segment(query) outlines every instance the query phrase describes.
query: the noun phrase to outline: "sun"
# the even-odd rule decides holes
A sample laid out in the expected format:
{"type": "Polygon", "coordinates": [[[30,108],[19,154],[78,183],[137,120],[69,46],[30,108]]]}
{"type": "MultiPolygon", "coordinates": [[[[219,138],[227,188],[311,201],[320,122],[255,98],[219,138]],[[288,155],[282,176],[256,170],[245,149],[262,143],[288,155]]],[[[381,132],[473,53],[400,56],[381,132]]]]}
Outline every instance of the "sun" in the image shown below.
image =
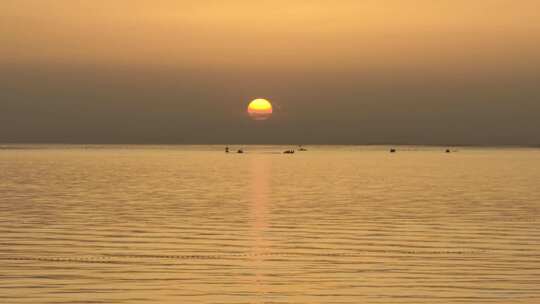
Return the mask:
{"type": "Polygon", "coordinates": [[[267,120],[271,116],[273,112],[273,108],[271,103],[268,100],[260,98],[254,100],[249,103],[248,108],[247,110],[250,117],[255,120],[267,120]]]}

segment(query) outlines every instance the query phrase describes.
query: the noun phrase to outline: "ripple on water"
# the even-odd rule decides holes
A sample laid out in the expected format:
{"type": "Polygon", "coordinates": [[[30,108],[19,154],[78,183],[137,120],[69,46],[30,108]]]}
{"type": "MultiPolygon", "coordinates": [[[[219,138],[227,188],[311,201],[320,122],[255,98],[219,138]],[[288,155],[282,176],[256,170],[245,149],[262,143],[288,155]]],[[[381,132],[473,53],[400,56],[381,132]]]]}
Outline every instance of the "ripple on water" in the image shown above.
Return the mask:
{"type": "Polygon", "coordinates": [[[448,156],[435,148],[416,148],[391,156],[384,147],[315,147],[291,157],[266,152],[287,147],[251,147],[242,155],[225,155],[219,146],[118,147],[42,146],[38,149],[3,146],[0,153],[0,297],[7,303],[444,303],[540,303],[540,189],[536,186],[540,177],[540,153],[532,149],[465,149],[448,156]]]}

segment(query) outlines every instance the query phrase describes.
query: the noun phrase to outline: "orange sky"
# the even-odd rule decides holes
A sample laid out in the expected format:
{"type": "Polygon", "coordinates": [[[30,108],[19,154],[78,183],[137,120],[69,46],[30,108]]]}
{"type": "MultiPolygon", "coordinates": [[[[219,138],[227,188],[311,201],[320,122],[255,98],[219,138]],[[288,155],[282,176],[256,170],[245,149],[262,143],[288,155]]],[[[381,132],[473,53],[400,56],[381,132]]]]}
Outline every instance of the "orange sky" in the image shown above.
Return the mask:
{"type": "Polygon", "coordinates": [[[125,142],[226,142],[281,143],[285,142],[354,143],[378,143],[539,144],[540,113],[540,0],[386,0],[342,0],[254,1],[232,0],[110,0],[1,0],[0,5],[0,141],[125,142]],[[271,119],[255,126],[244,116],[247,103],[257,97],[270,99],[275,108],[271,119]]]}
{"type": "Polygon", "coordinates": [[[344,66],[372,67],[422,65],[439,67],[471,64],[488,65],[497,60],[503,66],[521,64],[533,60],[538,61],[537,53],[540,49],[540,22],[540,2],[535,0],[501,1],[420,0],[416,1],[294,1],[130,1],[124,0],[106,1],[84,0],[80,1],[62,0],[4,0],[0,3],[2,48],[0,60],[10,62],[51,62],[188,66],[198,65],[225,66],[315,66],[319,68],[337,68],[344,66]]]}

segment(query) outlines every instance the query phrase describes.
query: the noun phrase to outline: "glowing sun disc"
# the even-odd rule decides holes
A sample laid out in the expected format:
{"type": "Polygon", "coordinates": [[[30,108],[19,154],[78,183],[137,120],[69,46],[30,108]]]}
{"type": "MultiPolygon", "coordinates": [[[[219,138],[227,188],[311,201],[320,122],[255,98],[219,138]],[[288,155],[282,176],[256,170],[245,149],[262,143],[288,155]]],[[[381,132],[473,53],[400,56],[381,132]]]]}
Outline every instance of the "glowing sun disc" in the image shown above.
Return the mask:
{"type": "Polygon", "coordinates": [[[250,117],[255,120],[264,120],[269,119],[273,112],[273,109],[271,104],[268,100],[259,98],[252,101],[250,103],[247,110],[250,117]]]}

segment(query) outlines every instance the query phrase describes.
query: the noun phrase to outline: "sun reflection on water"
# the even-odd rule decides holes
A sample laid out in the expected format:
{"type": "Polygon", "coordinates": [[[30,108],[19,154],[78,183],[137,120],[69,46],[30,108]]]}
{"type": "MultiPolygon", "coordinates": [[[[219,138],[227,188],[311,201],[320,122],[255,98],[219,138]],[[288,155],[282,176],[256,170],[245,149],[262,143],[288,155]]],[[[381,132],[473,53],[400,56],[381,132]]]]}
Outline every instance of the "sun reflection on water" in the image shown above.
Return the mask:
{"type": "Polygon", "coordinates": [[[270,172],[271,162],[266,156],[255,156],[250,160],[251,176],[251,192],[250,211],[252,235],[253,243],[251,251],[252,255],[252,260],[254,267],[254,285],[258,294],[265,294],[267,291],[264,282],[264,276],[266,263],[264,263],[265,255],[269,253],[269,248],[271,248],[270,240],[266,237],[266,233],[269,227],[269,215],[268,208],[270,189],[270,172]]]}

